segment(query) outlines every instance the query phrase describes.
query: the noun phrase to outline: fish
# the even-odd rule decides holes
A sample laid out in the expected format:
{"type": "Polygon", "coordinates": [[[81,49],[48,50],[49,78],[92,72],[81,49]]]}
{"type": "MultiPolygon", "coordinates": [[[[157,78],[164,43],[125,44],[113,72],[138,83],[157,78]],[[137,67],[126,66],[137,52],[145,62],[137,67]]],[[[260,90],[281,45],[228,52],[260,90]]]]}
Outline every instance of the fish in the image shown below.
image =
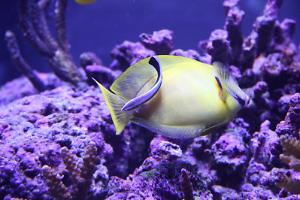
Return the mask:
{"type": "Polygon", "coordinates": [[[159,55],[146,58],[129,67],[111,84],[110,90],[105,88],[101,83],[94,79],[101,91],[115,127],[117,136],[121,133],[128,123],[133,123],[169,138],[174,138],[183,139],[194,138],[205,134],[212,129],[230,121],[242,107],[250,104],[251,100],[249,96],[240,88],[237,82],[220,62],[216,62],[211,65],[200,62],[186,57],[166,55],[159,55]]]}
{"type": "Polygon", "coordinates": [[[76,3],[84,5],[91,4],[95,2],[97,0],[75,0],[76,3]]]}

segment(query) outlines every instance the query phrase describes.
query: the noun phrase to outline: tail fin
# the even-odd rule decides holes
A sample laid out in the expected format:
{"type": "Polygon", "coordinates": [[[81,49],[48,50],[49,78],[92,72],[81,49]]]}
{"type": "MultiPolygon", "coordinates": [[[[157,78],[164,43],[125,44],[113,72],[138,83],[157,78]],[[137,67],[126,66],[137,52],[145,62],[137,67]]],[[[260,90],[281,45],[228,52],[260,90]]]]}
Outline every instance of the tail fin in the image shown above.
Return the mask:
{"type": "Polygon", "coordinates": [[[121,133],[129,121],[132,116],[131,112],[125,112],[121,111],[122,108],[126,102],[125,101],[125,100],[117,95],[114,94],[108,90],[102,85],[97,81],[94,78],[94,80],[98,85],[101,90],[102,93],[105,101],[108,107],[110,113],[116,130],[116,134],[118,135],[121,134],[121,133]]]}

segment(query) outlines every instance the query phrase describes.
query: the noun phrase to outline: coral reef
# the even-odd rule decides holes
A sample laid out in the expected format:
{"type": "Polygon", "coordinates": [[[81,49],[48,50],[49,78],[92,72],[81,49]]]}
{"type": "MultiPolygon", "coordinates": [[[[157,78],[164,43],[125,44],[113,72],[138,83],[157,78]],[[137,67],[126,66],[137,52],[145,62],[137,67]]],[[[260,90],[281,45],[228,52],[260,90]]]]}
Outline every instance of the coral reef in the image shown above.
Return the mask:
{"type": "Polygon", "coordinates": [[[253,31],[245,38],[240,30],[245,13],[238,5],[239,0],[225,0],[223,4],[226,15],[224,27],[214,30],[207,40],[199,41],[198,50],[173,49],[173,31],[164,29],[151,33],[142,33],[137,42],[125,41],[114,48],[111,52],[112,60],[111,64],[105,64],[92,52],[83,53],[80,57],[81,72],[75,65],[69,53],[69,47],[65,35],[65,13],[66,1],[56,1],[56,21],[57,39],[53,38],[46,23],[45,14],[49,8],[49,0],[23,0],[21,4],[22,25],[27,37],[42,55],[47,58],[55,74],[42,74],[34,71],[25,61],[20,52],[15,38],[12,32],[7,32],[6,37],[8,47],[15,64],[30,81],[22,77],[4,85],[0,89],[0,199],[28,199],[32,200],[79,199],[131,199],[184,200],[201,199],[299,199],[300,139],[299,133],[300,125],[300,50],[293,42],[292,38],[295,31],[295,21],[291,19],[278,20],[277,16],[283,0],[268,0],[262,14],[255,21],[253,31]],[[253,102],[249,107],[243,108],[236,118],[229,123],[214,130],[208,135],[185,141],[167,139],[134,125],[129,125],[120,136],[115,135],[112,121],[100,91],[93,85],[92,76],[107,86],[130,65],[144,58],[157,54],[167,54],[184,56],[207,63],[222,61],[228,69],[250,96],[253,102]],[[67,84],[63,80],[74,84],[67,84]]]}
{"type": "MultiPolygon", "coordinates": [[[[103,121],[100,116],[107,111],[94,108],[99,107],[102,101],[100,95],[95,96],[97,93],[94,87],[86,91],[76,91],[76,89],[69,86],[62,86],[53,90],[43,93],[26,97],[15,101],[1,108],[0,124],[1,149],[0,162],[1,174],[0,182],[1,186],[0,193],[0,198],[15,197],[29,199],[52,199],[46,185],[47,181],[52,173],[46,173],[55,169],[56,177],[62,172],[63,181],[68,187],[72,182],[74,171],[72,175],[69,168],[63,168],[66,157],[66,153],[64,149],[68,148],[71,156],[82,157],[82,167],[88,170],[81,173],[83,177],[89,177],[93,181],[89,190],[93,190],[92,195],[101,195],[102,188],[108,180],[108,173],[106,167],[102,164],[107,160],[112,159],[113,153],[112,147],[104,141],[101,125],[103,121]],[[90,165],[95,158],[96,155],[101,161],[96,167],[96,172],[92,174],[90,165]],[[84,156],[85,149],[90,152],[91,156],[84,156]],[[95,154],[95,146],[99,152],[95,154]],[[90,144],[94,144],[90,150],[89,150],[90,144]]],[[[87,179],[83,179],[80,184],[86,184],[87,179]]]]}

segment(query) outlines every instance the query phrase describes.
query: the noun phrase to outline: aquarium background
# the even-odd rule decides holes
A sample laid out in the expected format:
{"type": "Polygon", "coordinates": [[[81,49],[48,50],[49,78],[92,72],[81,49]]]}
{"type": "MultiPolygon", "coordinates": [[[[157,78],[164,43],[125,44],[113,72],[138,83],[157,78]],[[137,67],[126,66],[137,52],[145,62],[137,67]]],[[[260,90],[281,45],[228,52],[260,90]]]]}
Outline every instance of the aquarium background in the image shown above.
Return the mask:
{"type": "MultiPolygon", "coordinates": [[[[111,62],[110,53],[114,46],[123,42],[124,40],[137,41],[140,33],[148,33],[165,28],[174,31],[174,47],[184,49],[197,49],[197,45],[200,40],[207,39],[212,31],[217,28],[222,28],[224,24],[224,9],[220,0],[191,0],[187,1],[179,0],[109,0],[97,0],[97,2],[91,6],[81,6],[70,0],[67,15],[67,26],[69,39],[71,46],[71,52],[77,62],[81,53],[85,51],[91,51],[96,53],[103,61],[106,66],[111,62]]],[[[20,74],[10,61],[4,40],[4,34],[6,30],[13,30],[17,35],[24,56],[31,66],[41,71],[49,71],[47,63],[32,49],[27,40],[23,38],[18,27],[17,0],[0,1],[0,85],[20,75],[20,74]]],[[[261,14],[266,1],[264,0],[244,0],[239,3],[241,7],[246,13],[242,26],[244,35],[248,35],[257,16],[261,14]]],[[[300,0],[285,0],[280,11],[279,19],[290,18],[300,21],[300,0]]],[[[300,35],[298,29],[293,40],[299,41],[300,35]]]]}

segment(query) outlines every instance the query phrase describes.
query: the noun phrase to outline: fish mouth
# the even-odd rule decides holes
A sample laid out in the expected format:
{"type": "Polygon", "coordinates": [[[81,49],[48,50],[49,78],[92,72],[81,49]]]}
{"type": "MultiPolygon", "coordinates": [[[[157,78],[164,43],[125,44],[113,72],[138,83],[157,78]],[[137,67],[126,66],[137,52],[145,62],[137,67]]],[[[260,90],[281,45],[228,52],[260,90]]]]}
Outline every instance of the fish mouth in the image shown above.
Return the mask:
{"type": "Polygon", "coordinates": [[[240,104],[238,105],[244,106],[246,104],[246,100],[245,100],[242,98],[236,95],[233,96],[235,100],[240,104]]]}
{"type": "Polygon", "coordinates": [[[250,97],[249,97],[247,94],[245,98],[241,98],[240,96],[236,95],[233,96],[234,98],[239,104],[240,105],[244,107],[245,106],[249,106],[253,103],[250,97]]]}

